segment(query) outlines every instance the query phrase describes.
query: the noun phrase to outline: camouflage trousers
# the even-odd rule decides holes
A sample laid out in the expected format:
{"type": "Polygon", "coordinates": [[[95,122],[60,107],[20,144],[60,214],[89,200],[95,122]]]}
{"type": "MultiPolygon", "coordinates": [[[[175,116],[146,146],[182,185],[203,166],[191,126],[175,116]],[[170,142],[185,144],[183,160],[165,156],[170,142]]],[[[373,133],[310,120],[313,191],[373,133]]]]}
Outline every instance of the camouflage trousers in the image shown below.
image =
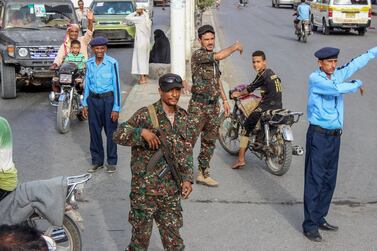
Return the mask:
{"type": "Polygon", "coordinates": [[[179,232],[179,230],[183,224],[182,209],[180,203],[180,196],[178,195],[171,196],[149,195],[143,195],[130,192],[131,209],[129,215],[129,221],[132,226],[132,234],[131,241],[128,248],[129,251],[146,251],[148,248],[153,226],[153,219],[156,222],[159,230],[164,250],[171,251],[179,251],[184,250],[184,244],[179,232]]]}
{"type": "Polygon", "coordinates": [[[219,133],[218,133],[220,121],[219,115],[220,113],[220,108],[219,104],[205,105],[191,100],[188,108],[190,127],[192,138],[192,145],[194,146],[199,136],[201,135],[201,144],[200,153],[198,157],[198,164],[199,170],[203,173],[204,177],[209,177],[209,164],[214,152],[216,141],[218,138],[219,133]]]}

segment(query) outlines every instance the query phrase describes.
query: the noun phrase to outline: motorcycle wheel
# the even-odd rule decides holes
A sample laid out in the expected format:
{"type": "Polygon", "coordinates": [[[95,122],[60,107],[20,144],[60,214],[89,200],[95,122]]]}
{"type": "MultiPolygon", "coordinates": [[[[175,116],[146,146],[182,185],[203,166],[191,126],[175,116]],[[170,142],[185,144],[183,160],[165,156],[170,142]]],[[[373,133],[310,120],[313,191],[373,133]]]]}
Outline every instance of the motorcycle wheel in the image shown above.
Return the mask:
{"type": "Polygon", "coordinates": [[[291,164],[292,158],[292,143],[288,141],[285,141],[283,137],[280,133],[276,133],[278,134],[274,135],[271,141],[271,146],[278,155],[273,157],[271,156],[267,156],[266,160],[267,170],[271,173],[275,175],[280,176],[284,175],[289,169],[291,164]]]}
{"type": "Polygon", "coordinates": [[[225,116],[224,111],[220,116],[219,138],[219,141],[224,150],[230,154],[236,156],[238,155],[240,147],[240,142],[239,135],[241,126],[239,125],[237,121],[234,121],[230,116],[228,117],[225,116]]]}
{"type": "Polygon", "coordinates": [[[38,219],[31,222],[32,227],[36,227],[38,230],[42,231],[44,235],[50,237],[55,241],[56,245],[56,250],[77,251],[82,251],[82,241],[80,231],[77,225],[74,220],[69,217],[68,215],[64,215],[63,222],[63,227],[50,226],[46,219],[38,219]]]}
{"type": "Polygon", "coordinates": [[[57,129],[60,133],[64,134],[67,133],[70,129],[70,114],[71,112],[69,108],[69,97],[66,95],[64,100],[63,101],[59,100],[58,104],[57,113],[57,129]]]}
{"type": "Polygon", "coordinates": [[[307,34],[304,34],[302,40],[305,44],[307,41],[307,34]]]}

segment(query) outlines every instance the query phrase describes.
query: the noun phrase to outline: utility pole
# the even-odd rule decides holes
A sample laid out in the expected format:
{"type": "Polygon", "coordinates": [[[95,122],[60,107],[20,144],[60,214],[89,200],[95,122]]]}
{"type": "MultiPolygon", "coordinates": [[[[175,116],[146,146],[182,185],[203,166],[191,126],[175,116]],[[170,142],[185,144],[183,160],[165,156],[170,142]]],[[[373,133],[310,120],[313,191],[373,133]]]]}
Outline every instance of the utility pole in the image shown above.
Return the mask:
{"type": "Polygon", "coordinates": [[[186,0],[171,0],[171,25],[170,23],[171,29],[171,72],[180,75],[183,80],[186,81],[186,66],[185,58],[186,47],[185,32],[186,28],[185,25],[186,17],[185,19],[186,13],[185,6],[186,0]]]}

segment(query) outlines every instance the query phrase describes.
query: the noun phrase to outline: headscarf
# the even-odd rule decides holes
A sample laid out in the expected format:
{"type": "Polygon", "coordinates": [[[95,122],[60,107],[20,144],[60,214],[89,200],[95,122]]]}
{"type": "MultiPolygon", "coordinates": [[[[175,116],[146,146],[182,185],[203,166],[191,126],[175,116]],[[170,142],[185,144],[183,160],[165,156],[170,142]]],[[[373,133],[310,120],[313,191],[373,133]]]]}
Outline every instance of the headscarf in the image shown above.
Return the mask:
{"type": "Polygon", "coordinates": [[[78,24],[69,24],[67,27],[67,31],[65,36],[63,44],[64,44],[64,52],[66,56],[70,51],[71,43],[71,41],[69,35],[70,31],[75,29],[80,30],[80,28],[78,24]]]}
{"type": "Polygon", "coordinates": [[[12,157],[12,152],[13,148],[12,143],[12,132],[10,126],[8,122],[4,117],[0,117],[0,189],[8,191],[13,191],[17,184],[17,171],[15,168],[12,157]]]}
{"type": "Polygon", "coordinates": [[[155,42],[150,53],[150,63],[157,63],[170,64],[170,44],[169,39],[168,39],[163,31],[157,28],[154,32],[154,38],[155,42]]]}

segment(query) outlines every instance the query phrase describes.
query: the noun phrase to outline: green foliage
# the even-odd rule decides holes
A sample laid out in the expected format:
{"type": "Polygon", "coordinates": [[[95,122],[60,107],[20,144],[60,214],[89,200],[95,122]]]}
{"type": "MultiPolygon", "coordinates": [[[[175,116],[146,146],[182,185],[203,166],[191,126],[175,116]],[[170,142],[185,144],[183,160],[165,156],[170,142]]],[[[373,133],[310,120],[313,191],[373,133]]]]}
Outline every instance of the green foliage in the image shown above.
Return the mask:
{"type": "Polygon", "coordinates": [[[196,0],[196,4],[197,8],[201,11],[203,11],[208,8],[214,6],[216,0],[196,0]]]}

